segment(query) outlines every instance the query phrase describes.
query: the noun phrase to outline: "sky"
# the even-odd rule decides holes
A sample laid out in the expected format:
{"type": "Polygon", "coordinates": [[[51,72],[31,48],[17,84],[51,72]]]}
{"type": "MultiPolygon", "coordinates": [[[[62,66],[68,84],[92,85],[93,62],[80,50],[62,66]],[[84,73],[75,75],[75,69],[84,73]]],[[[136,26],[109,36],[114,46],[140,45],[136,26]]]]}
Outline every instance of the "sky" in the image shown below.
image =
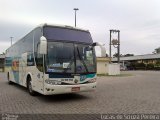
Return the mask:
{"type": "MultiPolygon", "coordinates": [[[[108,54],[109,54],[109,29],[115,29],[120,30],[120,53],[123,54],[128,54],[128,53],[137,55],[146,54],[152,54],[155,48],[160,47],[160,0],[0,0],[0,53],[4,52],[11,44],[10,37],[13,36],[13,43],[20,39],[33,29],[38,25],[42,23],[47,23],[67,25],[74,26],[74,12],[73,8],[80,8],[77,12],[77,26],[84,29],[88,29],[91,33],[94,42],[98,42],[104,45],[108,54]]],[[[116,52],[115,48],[112,49],[112,55],[116,52]]],[[[113,38],[116,38],[116,34],[113,34],[113,38]]],[[[99,48],[95,51],[99,54],[99,48]]]]}

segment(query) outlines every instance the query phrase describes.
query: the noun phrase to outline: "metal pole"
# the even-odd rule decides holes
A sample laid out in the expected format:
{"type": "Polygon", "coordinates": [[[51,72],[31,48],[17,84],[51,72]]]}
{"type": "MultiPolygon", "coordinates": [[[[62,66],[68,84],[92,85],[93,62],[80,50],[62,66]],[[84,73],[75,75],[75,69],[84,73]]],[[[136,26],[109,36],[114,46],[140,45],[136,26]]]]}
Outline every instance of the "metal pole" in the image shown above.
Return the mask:
{"type": "Polygon", "coordinates": [[[75,11],[75,28],[76,26],[76,9],[75,11]]]}
{"type": "Polygon", "coordinates": [[[120,63],[120,31],[118,29],[118,63],[120,63]]]}
{"type": "MultiPolygon", "coordinates": [[[[109,49],[110,55],[109,53],[110,60],[112,56],[111,55],[111,34],[112,30],[110,30],[110,42],[109,47],[110,45],[109,49]]],[[[111,63],[111,60],[110,61],[111,63]]]]}
{"type": "Polygon", "coordinates": [[[11,38],[11,47],[12,45],[12,41],[13,37],[9,37],[11,38]]]}
{"type": "Polygon", "coordinates": [[[77,10],[80,10],[77,8],[72,9],[75,10],[75,26],[76,28],[77,17],[76,19],[76,14],[77,10]]]}

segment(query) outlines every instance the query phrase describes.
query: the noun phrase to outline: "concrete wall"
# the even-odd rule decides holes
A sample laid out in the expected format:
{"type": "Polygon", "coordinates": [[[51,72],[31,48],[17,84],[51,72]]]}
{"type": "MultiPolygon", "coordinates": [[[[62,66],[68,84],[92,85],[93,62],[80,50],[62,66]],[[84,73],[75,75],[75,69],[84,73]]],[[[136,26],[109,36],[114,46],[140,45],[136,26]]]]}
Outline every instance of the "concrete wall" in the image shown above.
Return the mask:
{"type": "Polygon", "coordinates": [[[114,63],[110,64],[108,64],[107,67],[108,75],[120,75],[120,64],[114,63]]]}
{"type": "Polygon", "coordinates": [[[106,58],[102,57],[104,58],[101,57],[98,57],[97,60],[97,74],[108,74],[107,68],[107,64],[108,64],[110,59],[105,57],[106,58]]]}

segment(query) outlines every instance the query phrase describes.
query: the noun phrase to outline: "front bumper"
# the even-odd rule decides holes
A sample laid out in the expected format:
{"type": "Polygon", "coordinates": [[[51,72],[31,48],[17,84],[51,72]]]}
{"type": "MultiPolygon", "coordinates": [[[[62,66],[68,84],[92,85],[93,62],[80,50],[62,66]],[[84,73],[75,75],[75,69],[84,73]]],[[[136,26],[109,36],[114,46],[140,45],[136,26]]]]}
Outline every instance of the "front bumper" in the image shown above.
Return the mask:
{"type": "Polygon", "coordinates": [[[98,83],[95,82],[93,83],[84,84],[70,85],[55,85],[45,84],[44,91],[44,95],[50,95],[57,94],[72,93],[82,92],[89,91],[94,91],[96,88],[96,84],[98,83]],[[80,87],[80,90],[78,91],[72,91],[73,86],[74,87],[80,87]]]}

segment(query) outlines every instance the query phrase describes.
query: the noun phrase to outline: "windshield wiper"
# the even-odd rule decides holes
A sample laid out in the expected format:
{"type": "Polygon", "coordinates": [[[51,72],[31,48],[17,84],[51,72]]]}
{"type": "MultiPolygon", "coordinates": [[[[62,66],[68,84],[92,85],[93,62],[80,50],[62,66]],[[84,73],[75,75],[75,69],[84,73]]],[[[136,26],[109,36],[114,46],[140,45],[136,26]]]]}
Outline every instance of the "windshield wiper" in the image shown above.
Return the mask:
{"type": "Polygon", "coordinates": [[[78,55],[80,60],[83,64],[85,68],[87,73],[88,73],[88,69],[87,66],[84,61],[80,55],[79,48],[77,46],[78,55]]]}
{"type": "MultiPolygon", "coordinates": [[[[87,73],[89,72],[86,64],[82,58],[79,51],[79,48],[77,47],[78,56],[80,60],[85,68],[87,73]]],[[[66,73],[73,63],[74,62],[74,58],[73,60],[72,58],[69,64],[65,70],[62,72],[66,73]]],[[[76,58],[76,57],[75,56],[75,58],[76,58]]],[[[76,66],[75,65],[75,67],[76,67],[76,66]]]]}

